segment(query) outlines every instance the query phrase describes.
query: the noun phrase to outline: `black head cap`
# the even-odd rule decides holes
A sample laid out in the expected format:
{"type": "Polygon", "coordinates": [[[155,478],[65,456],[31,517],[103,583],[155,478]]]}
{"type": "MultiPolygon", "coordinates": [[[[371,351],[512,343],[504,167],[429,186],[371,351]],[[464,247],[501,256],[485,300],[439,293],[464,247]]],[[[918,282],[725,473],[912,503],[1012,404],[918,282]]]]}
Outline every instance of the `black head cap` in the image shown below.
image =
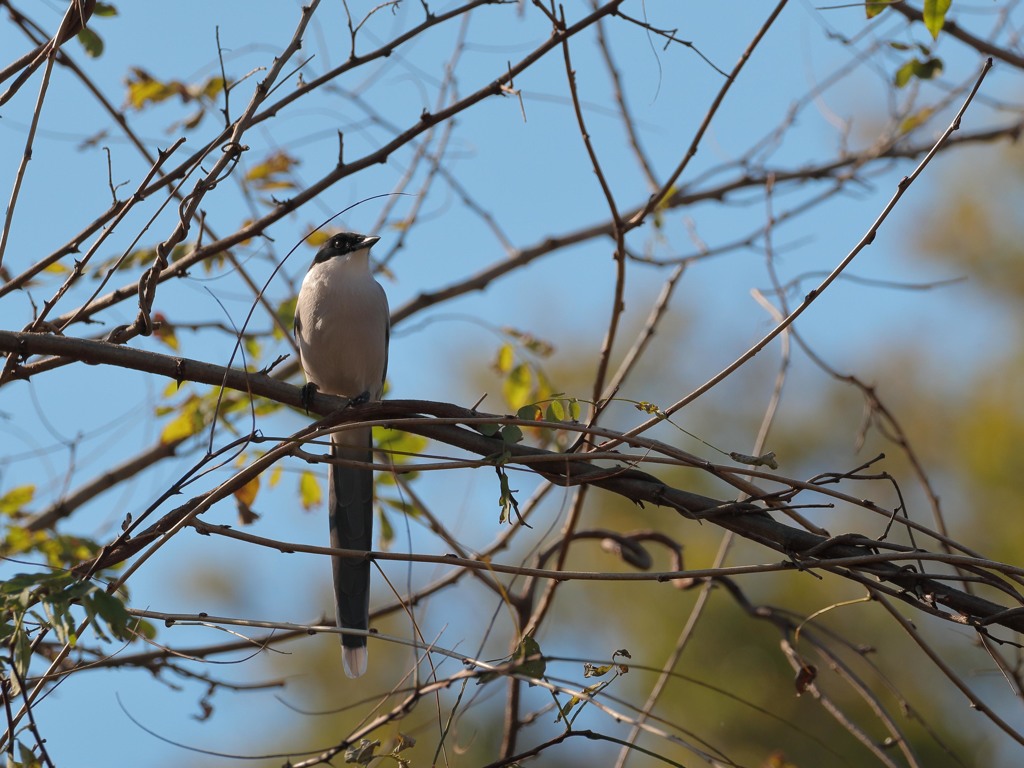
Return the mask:
{"type": "Polygon", "coordinates": [[[328,241],[321,246],[316,255],[314,262],[319,263],[334,257],[346,255],[362,249],[367,249],[373,246],[380,238],[376,236],[370,236],[349,232],[343,232],[332,236],[328,241]]]}

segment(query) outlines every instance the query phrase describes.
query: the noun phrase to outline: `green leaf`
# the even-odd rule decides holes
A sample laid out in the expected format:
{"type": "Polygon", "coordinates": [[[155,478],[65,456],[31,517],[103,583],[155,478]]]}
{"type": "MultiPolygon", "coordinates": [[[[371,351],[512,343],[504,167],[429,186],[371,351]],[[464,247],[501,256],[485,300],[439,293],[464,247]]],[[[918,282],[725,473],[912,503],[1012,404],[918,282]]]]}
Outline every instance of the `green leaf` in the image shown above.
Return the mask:
{"type": "Polygon", "coordinates": [[[52,602],[43,600],[42,605],[48,622],[53,629],[57,638],[60,643],[74,645],[77,639],[76,634],[76,623],[69,610],[70,606],[67,601],[52,602]]]}
{"type": "Polygon", "coordinates": [[[513,670],[519,674],[536,679],[543,678],[546,671],[546,663],[539,644],[533,636],[527,635],[522,639],[513,656],[513,661],[519,662],[513,670]]]}
{"type": "Polygon", "coordinates": [[[112,17],[118,15],[116,8],[114,5],[102,2],[97,2],[94,9],[94,15],[100,17],[112,17]]]}
{"type": "Polygon", "coordinates": [[[939,75],[943,72],[944,68],[943,62],[939,58],[932,57],[922,62],[920,61],[915,61],[915,67],[914,72],[915,76],[922,80],[926,80],[931,79],[939,75]]]}
{"type": "Polygon", "coordinates": [[[372,741],[362,738],[358,745],[351,747],[345,751],[344,756],[345,763],[353,763],[359,765],[367,765],[376,758],[375,751],[380,745],[381,741],[377,740],[372,741]]]}
{"type": "Polygon", "coordinates": [[[103,589],[97,588],[92,593],[85,601],[86,608],[102,619],[116,638],[120,640],[130,640],[134,636],[130,626],[135,622],[123,601],[116,596],[106,593],[103,589]]]}
{"type": "Polygon", "coordinates": [[[944,26],[946,15],[951,6],[952,0],[925,0],[922,11],[924,24],[935,40],[944,26]]]}
{"type": "Polygon", "coordinates": [[[916,58],[906,62],[897,70],[894,79],[895,85],[899,88],[906,86],[913,77],[922,80],[929,80],[942,73],[944,68],[942,60],[935,57],[931,57],[923,61],[916,58]]]}
{"type": "Polygon", "coordinates": [[[414,504],[403,499],[382,496],[377,499],[383,505],[389,507],[401,513],[415,517],[420,514],[420,508],[414,504]]]}
{"type": "MultiPolygon", "coordinates": [[[[20,625],[15,635],[13,660],[15,667],[20,674],[20,679],[25,679],[28,675],[29,666],[31,659],[32,652],[31,647],[31,639],[23,624],[20,625]]],[[[20,692],[15,677],[12,675],[9,679],[13,694],[20,692]],[[18,688],[17,692],[13,689],[18,688]]]]}
{"type": "Polygon", "coordinates": [[[147,621],[136,619],[133,628],[136,634],[150,640],[156,639],[157,634],[156,629],[153,624],[147,621]]]}
{"type": "Polygon", "coordinates": [[[7,595],[14,595],[19,593],[28,587],[35,586],[40,580],[39,574],[20,573],[0,582],[0,593],[7,595]]]}
{"type": "MultiPolygon", "coordinates": [[[[546,663],[539,645],[533,636],[529,635],[523,637],[516,647],[508,661],[509,672],[537,679],[543,678],[546,670],[546,663]]],[[[480,675],[478,684],[485,683],[497,678],[500,672],[488,671],[480,675]]]]}
{"type": "Polygon", "coordinates": [[[394,540],[395,536],[394,529],[390,522],[387,515],[382,513],[379,518],[380,522],[378,530],[378,535],[381,549],[385,551],[390,550],[390,545],[394,540]]]}
{"type": "Polygon", "coordinates": [[[865,14],[867,19],[873,18],[885,10],[889,3],[888,1],[872,0],[868,0],[865,3],[865,14]]]}
{"type": "Polygon", "coordinates": [[[914,61],[908,61],[901,66],[896,72],[894,78],[894,83],[898,89],[905,87],[912,77],[914,70],[914,61]]]}
{"type": "Polygon", "coordinates": [[[574,398],[569,401],[569,409],[570,419],[575,422],[579,421],[580,415],[580,406],[579,401],[574,398]]]}
{"type": "Polygon", "coordinates": [[[500,466],[495,466],[495,470],[499,477],[500,493],[499,502],[501,509],[499,517],[499,522],[503,524],[511,521],[511,515],[514,511],[516,515],[521,521],[518,503],[514,495],[516,491],[510,488],[508,476],[504,469],[500,466]]]}
{"type": "Polygon", "coordinates": [[[506,444],[515,444],[521,442],[523,438],[522,430],[516,425],[508,424],[501,429],[501,437],[506,444]]]}
{"type": "Polygon", "coordinates": [[[41,766],[41,762],[36,756],[30,747],[19,740],[18,739],[19,759],[18,768],[36,768],[36,766],[41,766]]]}
{"type": "Polygon", "coordinates": [[[541,417],[541,410],[538,405],[531,403],[532,404],[525,405],[518,409],[517,414],[517,418],[530,421],[537,420],[541,417]]]}
{"type": "Polygon", "coordinates": [[[548,405],[546,411],[545,419],[549,421],[560,422],[564,420],[565,414],[565,410],[560,400],[552,400],[548,405]]]}
{"type": "Polygon", "coordinates": [[[104,45],[101,38],[94,32],[88,28],[84,28],[77,34],[77,39],[82,46],[86,53],[91,58],[97,58],[102,55],[104,49],[104,45]]]}

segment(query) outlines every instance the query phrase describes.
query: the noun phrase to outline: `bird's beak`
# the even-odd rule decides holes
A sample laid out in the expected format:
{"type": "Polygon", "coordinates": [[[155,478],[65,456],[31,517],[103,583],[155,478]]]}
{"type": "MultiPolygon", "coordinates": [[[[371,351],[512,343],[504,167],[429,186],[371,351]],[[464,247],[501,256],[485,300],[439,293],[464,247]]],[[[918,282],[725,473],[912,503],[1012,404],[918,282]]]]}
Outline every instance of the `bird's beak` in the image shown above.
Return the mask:
{"type": "Polygon", "coordinates": [[[370,248],[380,240],[380,236],[365,236],[362,242],[362,246],[366,248],[370,248]]]}

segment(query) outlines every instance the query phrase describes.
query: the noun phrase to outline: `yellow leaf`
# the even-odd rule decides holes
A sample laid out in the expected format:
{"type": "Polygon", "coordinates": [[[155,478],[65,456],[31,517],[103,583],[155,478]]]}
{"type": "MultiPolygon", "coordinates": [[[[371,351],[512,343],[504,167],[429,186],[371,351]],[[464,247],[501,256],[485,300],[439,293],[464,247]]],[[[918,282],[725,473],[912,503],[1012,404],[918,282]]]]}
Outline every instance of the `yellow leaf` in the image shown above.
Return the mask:
{"type": "Polygon", "coordinates": [[[251,506],[256,499],[260,486],[260,478],[257,476],[235,491],[234,495],[238,501],[246,506],[251,506]]]}
{"type": "Polygon", "coordinates": [[[262,347],[257,339],[251,336],[244,336],[244,344],[250,363],[261,356],[262,347]]]}
{"type": "Polygon", "coordinates": [[[9,555],[28,551],[37,540],[37,536],[20,526],[11,526],[6,532],[4,544],[5,553],[9,555]]]}
{"type": "Polygon", "coordinates": [[[188,130],[191,130],[195,128],[199,125],[206,113],[205,108],[197,110],[178,124],[182,127],[188,130]]]}
{"type": "Polygon", "coordinates": [[[154,261],[156,257],[156,251],[152,248],[143,248],[131,252],[125,260],[121,263],[120,268],[128,268],[145,265],[154,261]]]}
{"type": "Polygon", "coordinates": [[[282,176],[290,172],[293,166],[297,165],[298,161],[283,151],[278,151],[273,153],[262,162],[250,168],[243,178],[248,182],[252,182],[258,189],[274,189],[293,188],[295,184],[282,176]]]}
{"type": "MultiPolygon", "coordinates": [[[[276,308],[275,312],[282,325],[286,328],[290,328],[294,320],[295,312],[297,301],[297,296],[293,296],[284,301],[276,308]]],[[[272,327],[272,332],[275,339],[280,339],[282,336],[281,332],[275,323],[272,327]]]]}
{"type": "Polygon", "coordinates": [[[595,666],[588,664],[584,666],[584,677],[600,677],[606,674],[613,669],[616,665],[609,664],[605,665],[595,666]]]}
{"type": "Polygon", "coordinates": [[[285,189],[293,189],[297,186],[291,181],[282,179],[274,180],[267,179],[267,180],[260,181],[256,184],[257,188],[265,191],[269,191],[285,189]]]}
{"type": "Polygon", "coordinates": [[[166,444],[183,440],[197,433],[204,425],[199,409],[197,401],[190,401],[183,406],[177,416],[166,424],[161,434],[161,442],[166,444]]]}
{"type": "Polygon", "coordinates": [[[514,349],[512,345],[508,343],[504,343],[499,349],[497,357],[494,366],[496,370],[499,374],[507,374],[512,368],[514,360],[514,349]]]}
{"type": "Polygon", "coordinates": [[[301,473],[299,485],[300,500],[304,509],[308,510],[321,504],[322,500],[322,494],[320,486],[313,472],[306,470],[301,473]]]}
{"type": "Polygon", "coordinates": [[[145,71],[134,67],[126,83],[128,87],[127,102],[133,108],[140,109],[148,103],[159,103],[175,95],[178,91],[174,83],[166,84],[155,79],[145,71]]]}
{"type": "Polygon", "coordinates": [[[899,129],[901,134],[905,134],[909,133],[927,121],[931,117],[935,110],[929,107],[926,107],[906,117],[901,123],[899,129]]]}
{"type": "Polygon", "coordinates": [[[666,192],[662,198],[661,197],[656,206],[656,211],[662,211],[667,209],[673,197],[678,193],[678,189],[673,184],[666,192]]]}
{"type": "Polygon", "coordinates": [[[70,269],[61,263],[59,262],[55,262],[45,267],[44,272],[59,274],[64,274],[70,272],[70,269]]]}
{"type": "Polygon", "coordinates": [[[223,78],[219,76],[208,78],[201,88],[202,95],[211,99],[215,98],[218,94],[224,90],[225,83],[223,78]]]}
{"type": "Polygon", "coordinates": [[[285,152],[277,152],[272,154],[263,162],[251,168],[245,175],[246,179],[253,180],[264,179],[276,174],[288,170],[293,162],[285,152]]]}
{"type": "Polygon", "coordinates": [[[167,324],[156,328],[154,334],[160,341],[164,343],[170,348],[175,351],[179,351],[180,347],[173,325],[167,324]]]}
{"type": "Polygon", "coordinates": [[[535,373],[537,380],[537,385],[532,394],[531,399],[535,401],[544,401],[549,400],[553,392],[551,384],[543,370],[537,366],[535,373]]]}
{"type": "Polygon", "coordinates": [[[318,248],[328,241],[335,232],[333,229],[325,229],[321,228],[310,232],[305,238],[305,242],[309,245],[318,248]]]}
{"type": "Polygon", "coordinates": [[[31,502],[34,496],[35,485],[27,484],[26,485],[16,486],[0,497],[0,514],[10,515],[19,512],[24,507],[31,502]]]}
{"type": "Polygon", "coordinates": [[[282,475],[282,468],[280,464],[275,465],[270,473],[268,484],[271,488],[275,487],[279,481],[282,475]]]}
{"type": "Polygon", "coordinates": [[[512,368],[503,383],[503,394],[507,403],[513,410],[517,410],[529,402],[533,380],[533,376],[529,366],[524,363],[521,363],[512,368]]]}
{"type": "Polygon", "coordinates": [[[374,441],[379,450],[391,452],[391,460],[396,464],[403,464],[408,462],[411,458],[419,455],[425,450],[428,442],[427,438],[407,432],[379,427],[373,427],[374,441]]]}

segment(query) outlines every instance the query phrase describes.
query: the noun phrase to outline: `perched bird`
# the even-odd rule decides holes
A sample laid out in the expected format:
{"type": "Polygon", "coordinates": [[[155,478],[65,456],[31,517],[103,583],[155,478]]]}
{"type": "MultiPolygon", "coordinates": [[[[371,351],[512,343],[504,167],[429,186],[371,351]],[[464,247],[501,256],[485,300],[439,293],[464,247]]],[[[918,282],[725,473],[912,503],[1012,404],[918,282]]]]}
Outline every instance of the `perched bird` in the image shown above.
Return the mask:
{"type": "MultiPolygon", "coordinates": [[[[331,237],[317,253],[303,281],[296,303],[294,330],[308,387],[327,394],[350,398],[355,404],[381,398],[387,368],[390,319],[388,304],[384,290],[371,273],[368,253],[379,237],[342,232],[331,237]]],[[[333,463],[329,465],[329,510],[332,547],[367,551],[372,548],[373,500],[373,471],[333,463]]],[[[368,630],[370,561],[347,558],[332,558],[339,628],[368,630]]],[[[331,458],[372,463],[372,435],[369,426],[338,431],[331,435],[331,458]]],[[[342,634],[343,666],[348,677],[360,677],[367,669],[367,637],[342,634]]]]}

